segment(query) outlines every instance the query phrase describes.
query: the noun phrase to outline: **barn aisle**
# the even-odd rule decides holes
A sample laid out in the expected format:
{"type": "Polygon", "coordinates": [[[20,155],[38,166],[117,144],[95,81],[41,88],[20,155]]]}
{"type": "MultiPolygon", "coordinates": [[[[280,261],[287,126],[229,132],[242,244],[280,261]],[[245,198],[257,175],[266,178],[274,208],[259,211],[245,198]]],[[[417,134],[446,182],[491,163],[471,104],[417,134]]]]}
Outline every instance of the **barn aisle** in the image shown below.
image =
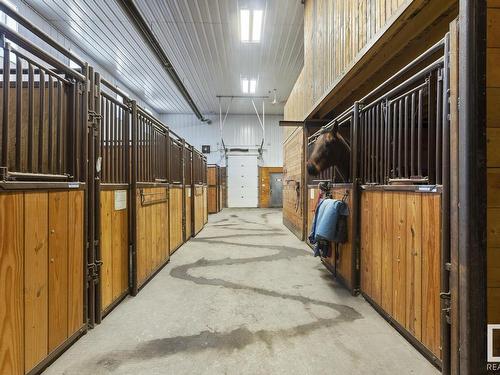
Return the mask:
{"type": "Polygon", "coordinates": [[[97,327],[82,338],[46,370],[45,374],[134,374],[358,374],[363,373],[386,374],[438,374],[437,370],[370,307],[362,297],[353,297],[334,281],[317,259],[313,258],[309,249],[282,225],[281,211],[269,209],[227,209],[211,217],[205,229],[180,249],[165,268],[135,297],[129,297],[97,327]]]}

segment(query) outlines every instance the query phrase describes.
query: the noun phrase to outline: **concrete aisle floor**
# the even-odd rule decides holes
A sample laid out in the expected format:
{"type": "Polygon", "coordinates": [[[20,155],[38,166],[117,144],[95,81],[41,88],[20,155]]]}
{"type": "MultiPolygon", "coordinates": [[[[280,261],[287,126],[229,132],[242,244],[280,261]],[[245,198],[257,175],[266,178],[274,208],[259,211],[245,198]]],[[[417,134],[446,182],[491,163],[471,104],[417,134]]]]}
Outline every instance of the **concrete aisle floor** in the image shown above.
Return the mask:
{"type": "Polygon", "coordinates": [[[135,298],[129,297],[120,305],[96,328],[83,337],[46,371],[46,375],[59,374],[108,374],[313,374],[438,374],[437,370],[406,341],[360,297],[353,297],[336,283],[305,244],[300,241],[283,226],[281,211],[268,209],[226,209],[217,215],[212,215],[206,228],[176,252],[169,263],[135,298]]]}

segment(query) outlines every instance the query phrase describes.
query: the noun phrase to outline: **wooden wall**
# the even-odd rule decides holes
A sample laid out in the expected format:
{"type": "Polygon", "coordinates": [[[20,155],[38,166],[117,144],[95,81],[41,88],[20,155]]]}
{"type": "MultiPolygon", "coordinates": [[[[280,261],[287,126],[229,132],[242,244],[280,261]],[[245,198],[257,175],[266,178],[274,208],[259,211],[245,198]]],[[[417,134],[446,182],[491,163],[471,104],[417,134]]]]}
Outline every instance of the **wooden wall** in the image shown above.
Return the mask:
{"type": "Polygon", "coordinates": [[[192,216],[192,211],[191,213],[192,207],[192,191],[191,187],[187,186],[185,188],[185,203],[186,211],[185,224],[185,228],[186,242],[193,235],[192,216]]]}
{"type": "Polygon", "coordinates": [[[83,254],[84,195],[83,191],[60,191],[52,192],[0,193],[0,374],[26,374],[66,340],[82,328],[84,324],[83,315],[84,271],[83,254]]]}
{"type": "Polygon", "coordinates": [[[219,212],[218,207],[218,190],[217,186],[208,186],[208,198],[207,196],[208,202],[208,213],[212,214],[215,213],[219,212]]]}
{"type": "Polygon", "coordinates": [[[361,197],[361,290],[388,314],[439,358],[440,356],[440,294],[441,206],[441,194],[409,192],[363,191],[361,197]]]}
{"type": "Polygon", "coordinates": [[[167,198],[167,188],[143,188],[137,190],[136,204],[137,220],[137,242],[136,246],[137,256],[137,273],[138,285],[141,286],[156,270],[167,262],[169,258],[168,234],[169,226],[168,214],[169,206],[167,198]],[[146,195],[146,205],[141,204],[141,191],[146,195]]]}
{"type": "Polygon", "coordinates": [[[115,191],[111,190],[103,190],[100,194],[100,247],[102,264],[101,269],[101,298],[102,310],[104,311],[115,301],[128,292],[129,276],[128,216],[128,207],[124,209],[116,209],[115,204],[115,191]]]}
{"type": "Polygon", "coordinates": [[[304,10],[304,66],[294,86],[285,106],[285,120],[294,120],[301,121],[318,113],[320,118],[337,106],[348,96],[358,90],[359,94],[353,100],[358,99],[444,36],[445,28],[457,14],[457,0],[430,1],[422,0],[306,0],[304,10]]]}
{"type": "Polygon", "coordinates": [[[205,209],[204,201],[203,186],[195,186],[194,197],[194,203],[195,207],[194,208],[194,234],[196,235],[203,228],[204,222],[204,207],[205,209]]]}
{"type": "Polygon", "coordinates": [[[183,243],[182,215],[182,206],[183,192],[182,187],[172,187],[171,185],[169,192],[169,199],[170,221],[169,220],[170,228],[170,255],[174,253],[183,243]]]}
{"type": "MultiPolygon", "coordinates": [[[[296,128],[285,138],[284,147],[283,186],[283,223],[298,237],[303,240],[303,225],[304,221],[303,210],[303,201],[304,163],[303,144],[304,146],[303,133],[303,128],[296,128]],[[297,186],[299,189],[299,193],[297,196],[297,186]]],[[[285,135],[291,130],[285,129],[285,135]]]]}
{"type": "Polygon", "coordinates": [[[487,186],[488,190],[487,201],[487,237],[488,257],[487,261],[488,269],[487,281],[488,291],[488,323],[500,324],[500,154],[498,150],[500,146],[500,94],[500,0],[489,0],[487,14],[487,135],[487,186]]]}
{"type": "Polygon", "coordinates": [[[259,208],[268,208],[270,203],[270,173],[283,173],[283,167],[259,167],[259,208]]]}

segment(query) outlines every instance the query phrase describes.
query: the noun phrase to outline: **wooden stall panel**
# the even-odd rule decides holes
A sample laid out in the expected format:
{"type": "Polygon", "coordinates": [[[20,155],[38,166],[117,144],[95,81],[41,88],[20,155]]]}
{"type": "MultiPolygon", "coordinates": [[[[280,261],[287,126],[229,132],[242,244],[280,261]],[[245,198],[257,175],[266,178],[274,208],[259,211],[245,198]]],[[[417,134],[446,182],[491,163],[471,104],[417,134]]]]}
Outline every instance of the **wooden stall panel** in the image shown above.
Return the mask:
{"type": "Polygon", "coordinates": [[[127,202],[127,191],[123,190],[105,190],[100,192],[100,222],[101,226],[100,231],[101,259],[103,263],[101,267],[101,298],[102,310],[104,311],[115,301],[126,293],[128,289],[128,207],[121,202],[127,202]]]}
{"type": "Polygon", "coordinates": [[[203,189],[203,203],[204,223],[205,225],[208,221],[208,190],[207,186],[204,186],[203,189]]]}
{"type": "Polygon", "coordinates": [[[23,298],[24,280],[23,275],[24,265],[24,194],[20,193],[13,194],[0,194],[0,338],[0,374],[24,375],[24,307],[23,298]]]}
{"type": "Polygon", "coordinates": [[[212,214],[218,212],[218,198],[217,200],[218,191],[217,186],[209,186],[208,189],[208,213],[212,214]]]}
{"type": "Polygon", "coordinates": [[[169,203],[170,217],[170,256],[183,244],[182,221],[182,192],[183,194],[182,188],[172,188],[171,186],[170,191],[169,203]]]}
{"type": "Polygon", "coordinates": [[[383,194],[382,209],[382,228],[381,261],[382,265],[381,296],[381,306],[388,314],[393,315],[393,306],[392,302],[393,296],[393,238],[394,240],[393,231],[394,230],[392,221],[393,213],[393,194],[383,194]]]}
{"type": "Polygon", "coordinates": [[[441,357],[440,344],[440,324],[441,320],[440,301],[439,295],[441,290],[440,284],[441,266],[440,251],[438,251],[441,247],[441,196],[436,194],[422,197],[422,257],[422,304],[421,308],[422,314],[422,322],[421,326],[422,332],[421,340],[425,346],[431,350],[437,357],[441,357]]]}
{"type": "Polygon", "coordinates": [[[24,325],[25,359],[25,371],[28,372],[47,356],[48,352],[48,261],[48,193],[26,193],[24,205],[25,210],[24,225],[26,229],[24,238],[25,246],[24,258],[25,262],[24,283],[25,289],[24,302],[25,306],[24,325]]]}
{"type": "Polygon", "coordinates": [[[137,222],[137,275],[138,285],[141,286],[156,270],[164,265],[169,260],[168,227],[169,223],[168,214],[169,207],[168,198],[168,193],[166,188],[143,188],[138,190],[136,200],[137,222]]]}
{"type": "Polygon", "coordinates": [[[441,198],[439,194],[419,193],[415,192],[363,191],[361,197],[361,287],[363,292],[404,328],[438,357],[440,357],[440,262],[441,240],[441,198]]]}
{"type": "Polygon", "coordinates": [[[70,336],[80,329],[84,324],[83,310],[84,300],[84,280],[83,282],[84,273],[84,191],[70,191],[68,198],[68,209],[69,213],[68,218],[68,304],[68,336],[70,336]]]}
{"type": "MultiPolygon", "coordinates": [[[[307,203],[307,237],[308,237],[312,230],[312,227],[316,208],[318,200],[319,194],[319,189],[317,188],[313,188],[309,187],[308,189],[307,198],[308,196],[307,203]]],[[[307,238],[305,239],[308,240],[307,238]]]]}
{"type": "Polygon", "coordinates": [[[422,247],[421,243],[422,237],[422,219],[421,194],[415,193],[409,193],[407,196],[407,218],[406,222],[407,226],[406,233],[406,264],[407,268],[406,273],[406,326],[409,332],[413,334],[417,339],[421,340],[421,319],[422,309],[421,302],[422,294],[422,247]]]}
{"type": "Polygon", "coordinates": [[[194,204],[195,206],[194,211],[195,215],[194,222],[194,231],[195,235],[199,233],[203,227],[204,223],[204,211],[203,190],[203,186],[195,186],[194,197],[194,204]]]}
{"type": "Polygon", "coordinates": [[[405,193],[393,193],[393,212],[392,210],[393,237],[392,241],[393,245],[393,298],[393,317],[404,327],[406,327],[406,240],[405,236],[406,232],[406,210],[407,206],[405,193]]]}
{"type": "Polygon", "coordinates": [[[48,314],[49,318],[49,329],[48,351],[51,352],[66,340],[68,336],[68,311],[66,307],[68,304],[68,243],[68,192],[49,192],[48,197],[49,217],[48,215],[49,235],[48,251],[49,259],[48,302],[49,310],[48,314]]]}
{"type": "Polygon", "coordinates": [[[192,230],[193,232],[192,225],[192,192],[191,187],[186,187],[185,190],[185,206],[186,210],[185,215],[185,224],[186,242],[192,235],[192,230]]]}

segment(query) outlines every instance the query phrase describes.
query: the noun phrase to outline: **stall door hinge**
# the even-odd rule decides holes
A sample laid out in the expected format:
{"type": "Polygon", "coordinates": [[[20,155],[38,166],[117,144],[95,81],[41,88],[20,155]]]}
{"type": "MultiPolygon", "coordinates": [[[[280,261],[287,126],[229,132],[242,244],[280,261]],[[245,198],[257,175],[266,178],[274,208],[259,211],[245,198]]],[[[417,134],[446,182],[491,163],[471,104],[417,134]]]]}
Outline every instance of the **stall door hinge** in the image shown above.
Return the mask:
{"type": "Polygon", "coordinates": [[[88,126],[94,128],[92,129],[97,130],[101,119],[102,119],[102,115],[97,113],[97,112],[89,110],[88,113],[88,126]]]}

